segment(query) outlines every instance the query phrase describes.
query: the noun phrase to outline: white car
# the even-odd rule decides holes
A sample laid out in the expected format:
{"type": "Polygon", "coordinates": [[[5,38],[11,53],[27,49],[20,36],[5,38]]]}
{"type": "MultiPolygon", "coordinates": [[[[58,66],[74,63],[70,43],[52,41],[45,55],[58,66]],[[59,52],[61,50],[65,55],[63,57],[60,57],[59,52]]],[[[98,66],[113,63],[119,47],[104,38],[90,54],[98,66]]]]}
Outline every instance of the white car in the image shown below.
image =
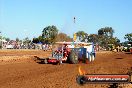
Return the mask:
{"type": "Polygon", "coordinates": [[[13,49],[15,47],[12,45],[6,45],[6,49],[13,49]]]}

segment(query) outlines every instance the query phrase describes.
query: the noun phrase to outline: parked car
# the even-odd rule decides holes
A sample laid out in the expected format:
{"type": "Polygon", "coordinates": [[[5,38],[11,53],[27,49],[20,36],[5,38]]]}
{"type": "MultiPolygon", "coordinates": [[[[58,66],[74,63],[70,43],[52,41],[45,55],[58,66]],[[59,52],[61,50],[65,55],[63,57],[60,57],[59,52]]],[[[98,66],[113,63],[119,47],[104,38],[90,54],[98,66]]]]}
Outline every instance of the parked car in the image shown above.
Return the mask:
{"type": "Polygon", "coordinates": [[[6,45],[6,49],[13,49],[15,47],[12,45],[6,45]]]}

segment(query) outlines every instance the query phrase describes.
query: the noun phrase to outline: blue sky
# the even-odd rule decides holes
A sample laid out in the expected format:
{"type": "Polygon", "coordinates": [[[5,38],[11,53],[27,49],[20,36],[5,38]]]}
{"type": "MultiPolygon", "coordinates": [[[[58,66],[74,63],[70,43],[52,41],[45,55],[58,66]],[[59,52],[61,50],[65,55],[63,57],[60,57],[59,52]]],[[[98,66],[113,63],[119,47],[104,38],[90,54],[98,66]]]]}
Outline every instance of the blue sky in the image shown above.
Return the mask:
{"type": "Polygon", "coordinates": [[[63,32],[71,36],[76,32],[80,30],[87,32],[89,34],[93,33],[97,33],[99,28],[106,27],[112,27],[115,31],[114,36],[118,37],[121,41],[124,41],[124,35],[131,32],[132,34],[132,0],[0,0],[0,30],[5,37],[9,37],[10,39],[14,39],[17,37],[21,39],[22,39],[28,36],[30,39],[37,36],[41,35],[43,28],[50,25],[56,25],[60,32],[63,32]],[[76,17],[76,23],[72,22],[74,17],[76,17]]]}

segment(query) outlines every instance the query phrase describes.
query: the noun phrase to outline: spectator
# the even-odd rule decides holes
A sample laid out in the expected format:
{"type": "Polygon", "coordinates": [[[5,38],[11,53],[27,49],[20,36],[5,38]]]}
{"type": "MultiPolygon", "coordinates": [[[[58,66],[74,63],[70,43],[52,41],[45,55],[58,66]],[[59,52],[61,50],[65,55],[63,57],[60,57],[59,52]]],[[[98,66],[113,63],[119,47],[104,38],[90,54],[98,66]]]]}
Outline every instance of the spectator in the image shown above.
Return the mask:
{"type": "Polygon", "coordinates": [[[42,47],[45,52],[46,49],[46,44],[43,44],[42,47]]]}

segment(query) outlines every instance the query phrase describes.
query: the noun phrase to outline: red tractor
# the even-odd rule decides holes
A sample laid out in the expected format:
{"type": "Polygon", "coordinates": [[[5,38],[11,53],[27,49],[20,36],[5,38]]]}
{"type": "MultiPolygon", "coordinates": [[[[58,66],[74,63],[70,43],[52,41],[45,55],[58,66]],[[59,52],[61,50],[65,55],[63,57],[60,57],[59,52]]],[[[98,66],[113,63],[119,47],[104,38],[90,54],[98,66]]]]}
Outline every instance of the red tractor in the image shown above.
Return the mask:
{"type": "Polygon", "coordinates": [[[42,58],[36,57],[39,62],[47,64],[47,63],[56,64],[64,62],[76,64],[80,61],[84,61],[88,60],[89,57],[89,61],[93,61],[95,56],[95,52],[94,51],[88,52],[88,50],[94,50],[94,48],[92,44],[93,43],[83,43],[81,42],[72,44],[72,42],[64,42],[66,43],[61,42],[57,42],[58,45],[59,43],[59,47],[61,43],[61,47],[60,47],[56,50],[52,52],[52,56],[48,58],[42,58]],[[89,48],[85,46],[91,46],[93,47],[89,47],[89,48]],[[78,45],[82,44],[81,45],[81,46],[78,45]]]}

